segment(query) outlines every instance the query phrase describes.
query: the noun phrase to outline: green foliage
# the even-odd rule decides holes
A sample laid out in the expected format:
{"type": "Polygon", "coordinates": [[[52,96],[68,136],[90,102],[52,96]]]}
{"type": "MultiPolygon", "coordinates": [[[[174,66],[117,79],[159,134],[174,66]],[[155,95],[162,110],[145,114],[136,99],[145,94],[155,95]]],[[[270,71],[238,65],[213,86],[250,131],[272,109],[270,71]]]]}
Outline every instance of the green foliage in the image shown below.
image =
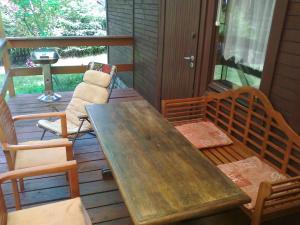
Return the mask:
{"type": "Polygon", "coordinates": [[[1,0],[0,5],[0,9],[2,13],[4,25],[7,36],[19,37],[28,36],[86,36],[101,35],[105,34],[106,26],[106,20],[101,13],[104,9],[104,7],[96,2],[91,5],[89,1],[81,0],[1,0]]]}
{"type": "MultiPolygon", "coordinates": [[[[4,25],[7,36],[19,37],[30,36],[85,36],[106,35],[106,28],[105,9],[102,1],[78,0],[0,0],[0,10],[2,13],[4,25]]],[[[87,46],[79,47],[70,46],[70,47],[57,49],[63,58],[70,57],[79,57],[100,54],[104,52],[106,48],[101,46],[85,47],[87,46]]],[[[10,49],[11,59],[14,64],[19,65],[24,65],[33,49],[10,49]]]]}
{"type": "MultiPolygon", "coordinates": [[[[20,94],[39,93],[43,93],[44,91],[44,83],[43,76],[28,76],[24,77],[14,77],[14,83],[16,94],[20,94]]],[[[59,91],[73,91],[78,84],[82,81],[82,75],[80,74],[68,74],[64,75],[54,75],[56,79],[55,80],[59,82],[53,82],[54,90],[58,92],[59,91]]],[[[0,77],[0,82],[1,80],[1,75],[0,77]]]]}
{"type": "MultiPolygon", "coordinates": [[[[44,91],[44,80],[43,76],[28,76],[22,77],[14,77],[14,83],[16,94],[24,94],[39,93],[43,93],[44,91]]],[[[54,75],[55,78],[53,84],[54,91],[58,92],[69,91],[74,91],[75,87],[82,81],[82,74],[63,74],[61,75],[54,75]]],[[[3,84],[4,74],[0,74],[0,86],[3,84]]]]}
{"type": "Polygon", "coordinates": [[[88,4],[84,1],[80,0],[76,0],[62,5],[61,8],[62,16],[58,18],[57,22],[57,26],[60,30],[62,36],[88,36],[101,35],[106,28],[102,25],[107,23],[103,18],[99,17],[99,14],[95,14],[94,10],[92,5],[88,4]]]}
{"type": "Polygon", "coordinates": [[[1,10],[3,13],[5,29],[8,36],[46,36],[51,35],[52,30],[55,25],[56,20],[57,16],[61,15],[60,5],[69,1],[69,0],[12,0],[7,2],[6,7],[2,5],[1,10]]]}

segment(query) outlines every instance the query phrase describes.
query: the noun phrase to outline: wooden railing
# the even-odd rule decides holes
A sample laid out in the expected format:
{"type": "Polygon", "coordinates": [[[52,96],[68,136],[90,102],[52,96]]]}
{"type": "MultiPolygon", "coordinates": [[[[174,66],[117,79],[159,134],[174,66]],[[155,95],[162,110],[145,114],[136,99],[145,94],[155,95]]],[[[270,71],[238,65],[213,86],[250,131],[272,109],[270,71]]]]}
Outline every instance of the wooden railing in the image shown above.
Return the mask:
{"type": "MultiPolygon", "coordinates": [[[[27,38],[8,38],[0,39],[0,59],[3,59],[3,64],[5,68],[6,73],[3,85],[0,89],[0,95],[5,96],[8,90],[11,97],[15,95],[13,80],[12,78],[15,76],[25,76],[42,75],[42,69],[38,67],[31,68],[23,67],[12,68],[9,61],[8,49],[15,48],[28,48],[51,47],[57,47],[80,46],[133,46],[134,42],[133,37],[129,36],[95,36],[91,37],[49,37],[27,38]]],[[[76,66],[53,66],[51,70],[52,74],[64,74],[83,73],[86,69],[87,65],[80,65],[76,66]]],[[[133,70],[133,64],[117,64],[118,72],[125,72],[133,70]]]]}
{"type": "MultiPolygon", "coordinates": [[[[6,67],[5,70],[5,74],[4,79],[2,85],[1,87],[0,85],[0,96],[5,97],[6,94],[8,89],[9,89],[9,84],[10,84],[12,79],[9,71],[6,70],[6,67]]],[[[4,66],[4,68],[6,64],[7,66],[7,59],[8,55],[7,48],[7,40],[5,39],[0,39],[0,60],[2,60],[4,66]]],[[[10,93],[10,95],[14,95],[14,93],[10,93]]]]}

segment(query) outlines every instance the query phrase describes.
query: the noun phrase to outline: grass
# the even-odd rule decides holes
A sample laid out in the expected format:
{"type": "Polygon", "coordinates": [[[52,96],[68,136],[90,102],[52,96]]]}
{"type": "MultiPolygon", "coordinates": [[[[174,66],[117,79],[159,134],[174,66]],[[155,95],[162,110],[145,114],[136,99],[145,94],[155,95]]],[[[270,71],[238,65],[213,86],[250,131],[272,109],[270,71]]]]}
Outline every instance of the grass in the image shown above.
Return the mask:
{"type": "MultiPolygon", "coordinates": [[[[228,68],[226,81],[227,80],[234,84],[240,86],[244,86],[239,78],[239,75],[237,69],[232,68],[228,68]]],[[[258,88],[260,84],[261,80],[261,79],[250,74],[244,73],[245,77],[247,80],[250,86],[258,88]]],[[[221,74],[222,66],[220,65],[216,65],[214,76],[215,81],[216,80],[220,80],[222,78],[221,74]]]]}
{"type": "MultiPolygon", "coordinates": [[[[16,94],[24,94],[39,93],[43,93],[44,91],[44,83],[43,76],[39,75],[37,76],[30,76],[18,77],[14,77],[14,83],[16,94]]],[[[73,91],[78,84],[82,81],[82,74],[62,74],[60,75],[54,75],[53,78],[53,85],[54,91],[58,92],[61,91],[73,91]]],[[[0,73],[0,87],[2,84],[4,75],[0,73]]]]}

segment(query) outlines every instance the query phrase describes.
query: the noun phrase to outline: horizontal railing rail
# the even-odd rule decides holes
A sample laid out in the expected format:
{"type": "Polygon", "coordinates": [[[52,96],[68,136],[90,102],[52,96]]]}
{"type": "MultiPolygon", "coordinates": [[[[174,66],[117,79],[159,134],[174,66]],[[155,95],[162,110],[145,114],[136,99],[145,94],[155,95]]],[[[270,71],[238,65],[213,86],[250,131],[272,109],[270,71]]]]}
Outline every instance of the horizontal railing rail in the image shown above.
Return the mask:
{"type": "MultiPolygon", "coordinates": [[[[2,59],[7,53],[6,49],[19,48],[29,48],[52,47],[64,47],[97,46],[133,46],[134,40],[132,36],[102,36],[80,37],[65,36],[61,37],[8,37],[4,39],[0,39],[0,58],[2,59]]],[[[13,67],[9,64],[4,64],[5,69],[6,73],[2,87],[0,90],[0,94],[2,97],[6,95],[7,89],[14,94],[13,79],[11,79],[15,76],[29,76],[42,75],[42,69],[38,67],[26,68],[28,67],[13,67]]],[[[76,65],[72,66],[54,66],[50,69],[52,74],[65,74],[82,73],[86,71],[88,65],[76,65]]],[[[133,71],[133,64],[116,64],[118,72],[128,72],[133,71]]]]}
{"type": "Polygon", "coordinates": [[[92,36],[88,37],[82,36],[75,37],[71,36],[64,36],[62,37],[33,37],[31,38],[7,37],[8,44],[8,48],[28,48],[51,47],[58,47],[79,46],[133,46],[133,37],[129,36],[92,36]]]}
{"type": "MultiPolygon", "coordinates": [[[[81,65],[79,66],[52,66],[51,69],[51,73],[54,74],[65,74],[84,73],[87,69],[87,65],[81,65]]],[[[39,67],[25,68],[27,67],[20,67],[18,68],[12,68],[10,71],[12,76],[26,76],[41,75],[42,73],[42,69],[39,67]]],[[[117,64],[117,71],[120,72],[125,72],[132,71],[133,69],[133,65],[131,64],[117,64]]]]}

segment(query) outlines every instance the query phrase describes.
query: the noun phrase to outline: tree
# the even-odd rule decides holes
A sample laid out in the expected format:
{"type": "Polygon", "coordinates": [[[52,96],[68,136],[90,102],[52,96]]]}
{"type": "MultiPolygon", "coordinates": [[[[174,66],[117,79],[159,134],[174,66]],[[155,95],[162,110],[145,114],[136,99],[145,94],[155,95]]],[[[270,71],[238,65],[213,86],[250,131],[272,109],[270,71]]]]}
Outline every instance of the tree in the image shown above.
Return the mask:
{"type": "Polygon", "coordinates": [[[74,0],[66,4],[62,5],[61,11],[62,15],[58,18],[57,23],[57,29],[58,33],[62,36],[87,36],[104,35],[106,30],[106,22],[105,18],[101,14],[100,6],[96,4],[91,4],[87,1],[78,0],[74,0]]]}
{"type": "Polygon", "coordinates": [[[68,36],[103,35],[106,28],[105,16],[101,15],[104,10],[103,0],[96,1],[94,0],[1,0],[0,5],[0,9],[3,15],[3,18],[5,29],[7,36],[12,36],[16,37],[21,36],[68,36]]]}
{"type": "Polygon", "coordinates": [[[2,11],[5,29],[8,36],[47,36],[52,35],[53,29],[56,25],[56,18],[60,15],[61,11],[61,5],[66,4],[71,0],[13,0],[12,0],[5,0],[1,5],[1,11],[2,11]]]}

